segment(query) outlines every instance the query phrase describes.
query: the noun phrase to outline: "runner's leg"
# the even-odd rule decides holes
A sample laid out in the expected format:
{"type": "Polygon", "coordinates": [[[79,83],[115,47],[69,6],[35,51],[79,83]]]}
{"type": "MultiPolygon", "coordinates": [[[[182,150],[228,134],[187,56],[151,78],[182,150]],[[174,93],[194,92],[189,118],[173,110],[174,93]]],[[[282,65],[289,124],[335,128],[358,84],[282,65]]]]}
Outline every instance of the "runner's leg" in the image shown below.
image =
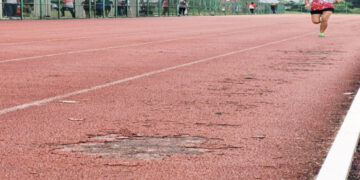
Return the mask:
{"type": "Polygon", "coordinates": [[[322,22],[320,20],[321,14],[312,14],[311,17],[312,21],[314,24],[318,24],[322,22]]]}
{"type": "Polygon", "coordinates": [[[324,33],[327,28],[328,24],[328,21],[332,13],[332,11],[324,11],[321,18],[320,31],[320,33],[324,33]]]}

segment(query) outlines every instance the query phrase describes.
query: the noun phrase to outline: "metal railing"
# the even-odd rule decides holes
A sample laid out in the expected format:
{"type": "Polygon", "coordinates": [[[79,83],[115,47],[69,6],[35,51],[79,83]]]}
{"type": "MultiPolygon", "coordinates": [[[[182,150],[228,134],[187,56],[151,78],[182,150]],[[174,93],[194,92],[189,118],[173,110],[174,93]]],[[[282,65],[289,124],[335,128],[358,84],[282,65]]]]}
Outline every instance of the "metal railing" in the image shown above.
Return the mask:
{"type": "MultiPolygon", "coordinates": [[[[81,18],[103,18],[107,17],[111,18],[124,17],[164,16],[175,16],[179,15],[179,0],[168,0],[168,7],[163,7],[163,0],[17,0],[17,4],[4,3],[0,0],[0,19],[58,19],[81,18]]],[[[194,16],[219,15],[233,15],[250,14],[248,7],[248,1],[242,0],[189,0],[187,4],[186,13],[185,15],[194,16]]],[[[254,0],[258,7],[254,10],[256,14],[270,14],[272,11],[269,3],[262,3],[257,0],[254,0]]],[[[277,13],[284,13],[285,7],[281,4],[277,4],[277,13]]]]}

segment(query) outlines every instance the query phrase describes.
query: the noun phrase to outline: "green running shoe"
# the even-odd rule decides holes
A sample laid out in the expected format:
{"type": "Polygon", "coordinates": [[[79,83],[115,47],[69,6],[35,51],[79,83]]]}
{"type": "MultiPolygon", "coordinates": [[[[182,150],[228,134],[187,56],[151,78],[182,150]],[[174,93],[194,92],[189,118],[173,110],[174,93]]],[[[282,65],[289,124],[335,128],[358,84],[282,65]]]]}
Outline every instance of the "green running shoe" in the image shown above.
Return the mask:
{"type": "Polygon", "coordinates": [[[320,33],[319,32],[318,37],[325,37],[325,34],[324,33],[320,33]]]}

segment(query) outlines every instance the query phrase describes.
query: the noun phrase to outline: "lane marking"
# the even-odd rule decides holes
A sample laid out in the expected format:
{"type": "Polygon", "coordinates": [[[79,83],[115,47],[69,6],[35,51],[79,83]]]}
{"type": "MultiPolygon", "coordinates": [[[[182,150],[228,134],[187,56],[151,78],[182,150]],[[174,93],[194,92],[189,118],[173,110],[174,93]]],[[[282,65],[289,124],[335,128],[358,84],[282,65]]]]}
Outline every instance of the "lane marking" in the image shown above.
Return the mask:
{"type": "Polygon", "coordinates": [[[37,106],[57,100],[84,93],[116,85],[125,82],[157,74],[177,69],[205,62],[214,60],[228,56],[248,51],[280,43],[296,39],[307,36],[307,35],[312,34],[312,32],[310,33],[306,33],[302,35],[271,42],[256,46],[247,48],[226,53],[215,56],[202,59],[187,63],[166,68],[145,73],[130,77],[119,80],[104,84],[84,89],[72,92],[65,94],[52,97],[20,105],[0,110],[0,115],[2,115],[11,112],[28,108],[33,106],[37,106]]]}
{"type": "Polygon", "coordinates": [[[89,36],[82,36],[84,37],[70,38],[58,38],[46,40],[29,41],[23,42],[18,42],[4,43],[0,43],[0,46],[4,46],[17,45],[15,46],[20,45],[24,45],[34,43],[45,42],[62,41],[71,40],[88,39],[91,37],[89,36]]]}
{"type": "Polygon", "coordinates": [[[0,61],[0,64],[10,62],[22,61],[36,59],[41,58],[58,56],[63,55],[77,54],[78,53],[92,52],[106,50],[121,48],[130,47],[134,47],[139,46],[152,44],[157,43],[161,43],[175,41],[180,39],[167,39],[169,40],[153,41],[128,45],[112,46],[103,48],[99,48],[80,50],[66,52],[58,53],[43,55],[26,57],[18,58],[3,60],[0,61]]]}
{"type": "MultiPolygon", "coordinates": [[[[45,42],[45,43],[49,42],[60,41],[74,40],[87,39],[96,39],[105,37],[109,37],[109,33],[93,33],[95,34],[90,34],[86,36],[76,37],[58,38],[43,40],[37,40],[21,42],[15,42],[1,43],[0,41],[0,46],[21,45],[25,45],[35,43],[40,43],[45,42]]],[[[149,33],[143,32],[128,32],[126,33],[120,32],[116,33],[112,33],[111,36],[112,38],[116,37],[117,38],[121,38],[125,36],[132,35],[140,35],[138,34],[145,35],[149,33]],[[122,35],[120,36],[113,36],[115,35],[122,35]]],[[[242,28],[237,28],[236,30],[229,33],[228,31],[226,34],[227,35],[233,34],[237,34],[239,33],[238,30],[245,30],[242,28]]],[[[197,36],[201,34],[202,33],[200,30],[199,32],[195,32],[195,34],[191,34],[191,36],[197,36]]],[[[178,33],[175,31],[171,31],[171,33],[176,35],[178,33]]],[[[216,31],[214,32],[209,31],[210,32],[206,32],[212,34],[214,33],[217,33],[216,31]]],[[[57,34],[61,32],[59,32],[55,33],[51,33],[47,35],[57,34]]],[[[189,34],[184,34],[184,36],[189,36],[189,34]]],[[[61,34],[64,35],[71,35],[69,34],[61,34]]],[[[220,32],[219,32],[220,35],[222,33],[220,32]]],[[[256,27],[259,28],[261,27],[256,27]]]]}
{"type": "Polygon", "coordinates": [[[316,180],[327,180],[331,179],[342,180],[347,180],[349,172],[351,167],[353,156],[357,147],[360,130],[360,88],[357,94],[354,99],[350,108],[340,128],[324,162],[317,176],[316,180]]]}
{"type": "MultiPolygon", "coordinates": [[[[41,58],[58,56],[63,55],[75,54],[79,53],[92,52],[106,50],[121,48],[130,47],[134,47],[139,46],[152,44],[159,43],[169,42],[173,41],[186,40],[201,38],[204,38],[198,35],[200,34],[195,34],[194,36],[185,38],[170,39],[158,41],[151,41],[143,43],[132,44],[128,45],[112,46],[103,48],[99,48],[89,49],[79,50],[66,52],[58,53],[44,55],[34,56],[24,57],[9,59],[1,60],[0,58],[0,64],[5,63],[12,62],[29,60],[41,58]]],[[[211,36],[203,36],[206,37],[217,37],[222,35],[226,35],[239,34],[239,32],[237,31],[233,31],[233,33],[230,32],[222,33],[221,32],[215,35],[211,36]]],[[[78,37],[81,38],[83,37],[78,37]]]]}
{"type": "MultiPolygon", "coordinates": [[[[4,43],[0,43],[0,46],[21,45],[25,45],[35,43],[49,42],[60,41],[74,40],[87,39],[97,39],[105,37],[109,37],[109,33],[100,33],[96,34],[90,34],[87,36],[75,37],[61,38],[57,38],[45,40],[38,40],[22,42],[16,42],[4,43]]],[[[119,38],[129,35],[137,35],[140,33],[124,33],[118,32],[120,33],[112,33],[111,35],[112,38],[117,37],[115,38],[121,37],[119,38]],[[121,36],[113,36],[115,35],[123,35],[121,36]]],[[[70,35],[68,34],[61,34],[64,35],[70,35]]],[[[142,33],[145,34],[147,33],[142,33]]],[[[48,34],[51,35],[53,34],[48,34]]]]}

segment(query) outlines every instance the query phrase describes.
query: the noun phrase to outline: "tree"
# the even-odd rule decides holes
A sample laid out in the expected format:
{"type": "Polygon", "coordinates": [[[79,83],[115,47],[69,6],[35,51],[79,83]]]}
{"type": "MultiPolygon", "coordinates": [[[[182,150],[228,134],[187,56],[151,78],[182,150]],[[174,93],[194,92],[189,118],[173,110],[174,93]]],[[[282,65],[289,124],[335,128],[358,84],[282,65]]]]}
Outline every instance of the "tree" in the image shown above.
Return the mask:
{"type": "Polygon", "coordinates": [[[346,0],[346,2],[351,3],[352,3],[352,6],[349,7],[353,8],[360,8],[360,1],[358,0],[346,0]]]}

